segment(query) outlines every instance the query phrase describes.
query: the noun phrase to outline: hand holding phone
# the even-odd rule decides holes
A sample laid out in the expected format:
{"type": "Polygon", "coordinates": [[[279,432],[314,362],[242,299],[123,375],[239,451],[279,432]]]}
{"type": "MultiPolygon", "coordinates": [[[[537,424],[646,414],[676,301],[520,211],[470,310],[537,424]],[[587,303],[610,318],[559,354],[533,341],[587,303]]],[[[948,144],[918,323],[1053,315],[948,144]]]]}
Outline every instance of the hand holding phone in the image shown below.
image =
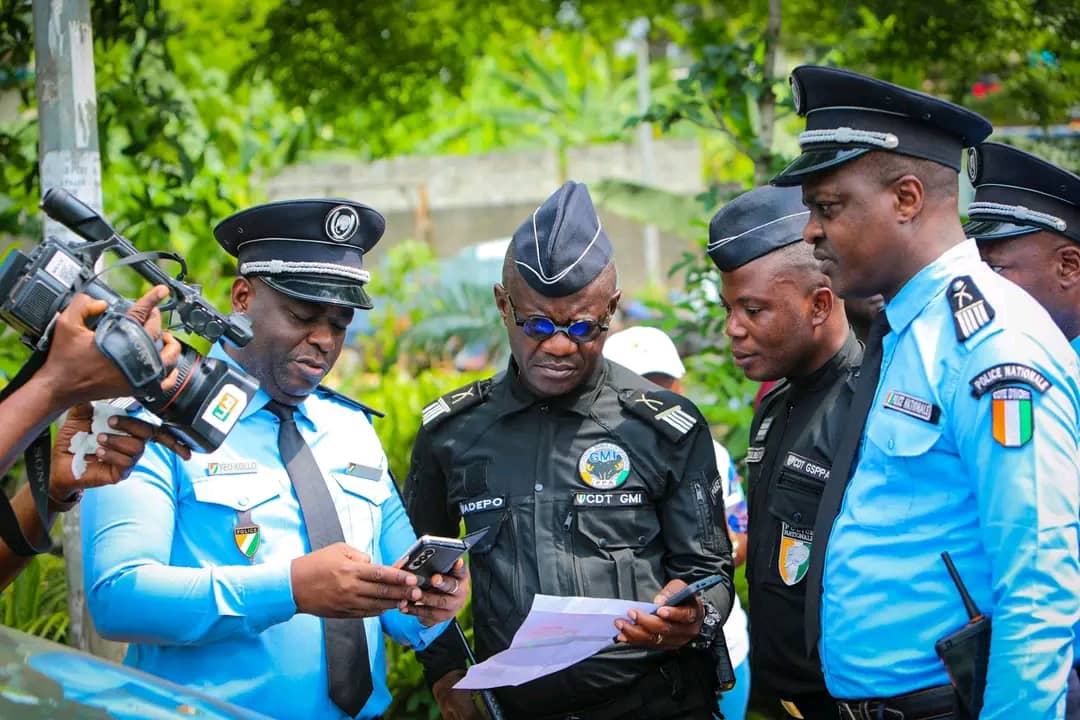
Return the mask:
{"type": "Polygon", "coordinates": [[[676,606],[681,605],[686,602],[692,597],[711,588],[725,580],[725,576],[721,574],[715,574],[703,578],[688,585],[674,595],[668,598],[664,605],[669,606],[676,606]]]}
{"type": "Polygon", "coordinates": [[[433,589],[430,579],[434,574],[445,575],[451,572],[457,559],[486,535],[488,528],[484,528],[459,539],[428,535],[421,536],[406,552],[399,562],[398,567],[417,576],[421,588],[425,590],[433,589]]]}

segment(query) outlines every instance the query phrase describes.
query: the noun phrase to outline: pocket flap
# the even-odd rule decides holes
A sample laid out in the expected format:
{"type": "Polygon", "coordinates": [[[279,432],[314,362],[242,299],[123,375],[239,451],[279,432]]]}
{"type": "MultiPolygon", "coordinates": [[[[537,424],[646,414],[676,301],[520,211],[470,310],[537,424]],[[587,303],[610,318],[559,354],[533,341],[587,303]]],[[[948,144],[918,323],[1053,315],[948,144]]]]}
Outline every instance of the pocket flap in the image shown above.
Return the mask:
{"type": "Polygon", "coordinates": [[[279,495],[280,491],[276,484],[270,480],[255,475],[243,476],[209,477],[192,483],[192,489],[195,499],[200,502],[221,505],[239,511],[251,509],[279,495]]]}
{"type": "Polygon", "coordinates": [[[884,453],[891,456],[908,457],[922,455],[929,451],[942,435],[942,424],[932,424],[897,413],[879,413],[874,422],[867,432],[867,438],[884,453]]]}
{"type": "Polygon", "coordinates": [[[824,483],[817,483],[790,471],[782,471],[773,490],[770,494],[768,508],[771,515],[794,527],[812,529],[815,523],[824,483]]]}
{"type": "Polygon", "coordinates": [[[651,543],[660,533],[659,521],[652,506],[638,507],[610,508],[576,508],[577,523],[578,531],[600,548],[607,550],[644,547],[651,543]]]}
{"type": "Polygon", "coordinates": [[[389,498],[393,491],[385,481],[358,477],[352,475],[340,473],[330,473],[331,476],[346,493],[362,498],[375,505],[380,505],[389,498]]]}

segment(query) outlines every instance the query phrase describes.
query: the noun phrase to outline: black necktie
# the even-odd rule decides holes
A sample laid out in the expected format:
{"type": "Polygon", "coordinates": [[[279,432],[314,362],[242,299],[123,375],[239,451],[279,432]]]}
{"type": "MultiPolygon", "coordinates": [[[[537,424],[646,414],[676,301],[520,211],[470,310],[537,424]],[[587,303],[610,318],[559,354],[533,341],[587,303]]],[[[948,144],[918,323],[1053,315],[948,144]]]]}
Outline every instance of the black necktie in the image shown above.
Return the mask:
{"type": "MultiPolygon", "coordinates": [[[[299,431],[294,416],[295,408],[271,400],[265,407],[281,420],[278,438],[279,450],[300,505],[311,549],[313,551],[344,540],[341,524],[324,478],[309,447],[299,431]]],[[[349,619],[323,618],[328,675],[329,694],[334,703],[350,717],[357,716],[372,692],[372,684],[364,622],[361,618],[349,619]]]]}
{"type": "Polygon", "coordinates": [[[847,425],[834,456],[829,477],[823,492],[816,519],[806,581],[805,622],[808,655],[812,655],[820,636],[820,614],[823,568],[826,548],[834,521],[839,512],[847,485],[856,466],[858,451],[868,415],[875,396],[880,376],[882,353],[882,338],[890,331],[885,312],[881,311],[872,323],[855,390],[848,413],[847,425]]]}

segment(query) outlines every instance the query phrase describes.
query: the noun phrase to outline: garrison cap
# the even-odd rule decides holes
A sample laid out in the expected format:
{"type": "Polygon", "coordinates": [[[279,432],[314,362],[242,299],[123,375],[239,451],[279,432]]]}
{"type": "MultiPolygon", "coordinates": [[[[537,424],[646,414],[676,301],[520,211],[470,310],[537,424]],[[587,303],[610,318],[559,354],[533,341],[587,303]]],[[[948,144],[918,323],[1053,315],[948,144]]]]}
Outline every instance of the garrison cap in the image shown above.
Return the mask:
{"type": "Polygon", "coordinates": [[[224,249],[238,259],[238,272],[244,276],[256,276],[280,292],[305,301],[364,309],[374,306],[364,287],[371,275],[363,268],[363,257],[381,238],[385,229],[385,221],[382,215],[367,205],[344,199],[301,199],[268,203],[237,212],[219,223],[214,229],[214,236],[224,249]]]}
{"type": "Polygon", "coordinates": [[[993,131],[990,122],[975,112],[929,95],[842,69],[817,66],[799,66],[789,76],[796,113],[806,117],[806,130],[798,137],[803,154],[772,180],[773,185],[799,185],[809,175],[833,168],[874,150],[892,152],[936,162],[960,172],[962,148],[973,146],[984,140],[993,131]]]}
{"type": "Polygon", "coordinates": [[[511,246],[516,269],[533,289],[547,297],[563,297],[576,293],[591,283],[610,262],[612,255],[611,243],[603,229],[585,184],[569,181],[548,198],[518,229],[512,236],[511,246]]]}
{"type": "Polygon", "coordinates": [[[743,194],[724,205],[712,218],[709,229],[708,255],[722,272],[729,272],[773,251],[803,240],[802,233],[810,214],[802,202],[802,191],[796,187],[781,187],[763,186],[743,194]]]}
{"type": "Polygon", "coordinates": [[[1076,242],[1080,242],[1080,177],[1031,154],[1001,143],[987,142],[968,150],[968,176],[977,191],[967,211],[969,222],[964,225],[965,234],[981,242],[988,242],[1047,230],[1058,233],[1076,242]]]}

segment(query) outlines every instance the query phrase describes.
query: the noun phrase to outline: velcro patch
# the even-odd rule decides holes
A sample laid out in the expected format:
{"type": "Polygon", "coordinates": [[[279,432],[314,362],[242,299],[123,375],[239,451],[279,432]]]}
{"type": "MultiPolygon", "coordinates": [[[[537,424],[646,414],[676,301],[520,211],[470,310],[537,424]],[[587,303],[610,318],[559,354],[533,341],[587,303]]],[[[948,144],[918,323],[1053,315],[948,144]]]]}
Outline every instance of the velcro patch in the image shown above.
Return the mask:
{"type": "Polygon", "coordinates": [[[574,507],[634,507],[648,504],[645,492],[640,490],[630,490],[626,491],[604,492],[572,492],[573,503],[574,507]]]}
{"type": "Polygon", "coordinates": [[[818,463],[793,452],[789,452],[784,461],[784,468],[811,478],[818,481],[823,482],[828,480],[830,473],[830,469],[818,463]]]}
{"type": "Polygon", "coordinates": [[[898,391],[888,391],[884,403],[884,407],[932,424],[937,424],[940,417],[941,410],[936,404],[898,391]]]}
{"type": "Polygon", "coordinates": [[[472,500],[459,502],[459,511],[462,516],[493,510],[498,510],[505,507],[505,497],[499,496],[480,498],[472,500]]]}
{"type": "Polygon", "coordinates": [[[997,386],[1002,384],[1019,383],[1026,384],[1041,393],[1052,387],[1052,382],[1037,370],[1026,365],[1015,363],[1002,363],[988,368],[969,381],[974,397],[980,397],[997,386]]]}
{"type": "Polygon", "coordinates": [[[210,476],[223,475],[252,474],[258,472],[258,467],[256,461],[238,461],[234,462],[211,462],[206,465],[206,475],[210,476]]]}
{"type": "Polygon", "coordinates": [[[765,449],[763,446],[752,446],[747,449],[746,462],[749,463],[757,463],[761,461],[764,455],[765,449]]]}
{"type": "Polygon", "coordinates": [[[346,464],[344,474],[368,480],[377,481],[381,480],[383,472],[381,468],[364,465],[358,463],[350,462],[346,464]]]}

